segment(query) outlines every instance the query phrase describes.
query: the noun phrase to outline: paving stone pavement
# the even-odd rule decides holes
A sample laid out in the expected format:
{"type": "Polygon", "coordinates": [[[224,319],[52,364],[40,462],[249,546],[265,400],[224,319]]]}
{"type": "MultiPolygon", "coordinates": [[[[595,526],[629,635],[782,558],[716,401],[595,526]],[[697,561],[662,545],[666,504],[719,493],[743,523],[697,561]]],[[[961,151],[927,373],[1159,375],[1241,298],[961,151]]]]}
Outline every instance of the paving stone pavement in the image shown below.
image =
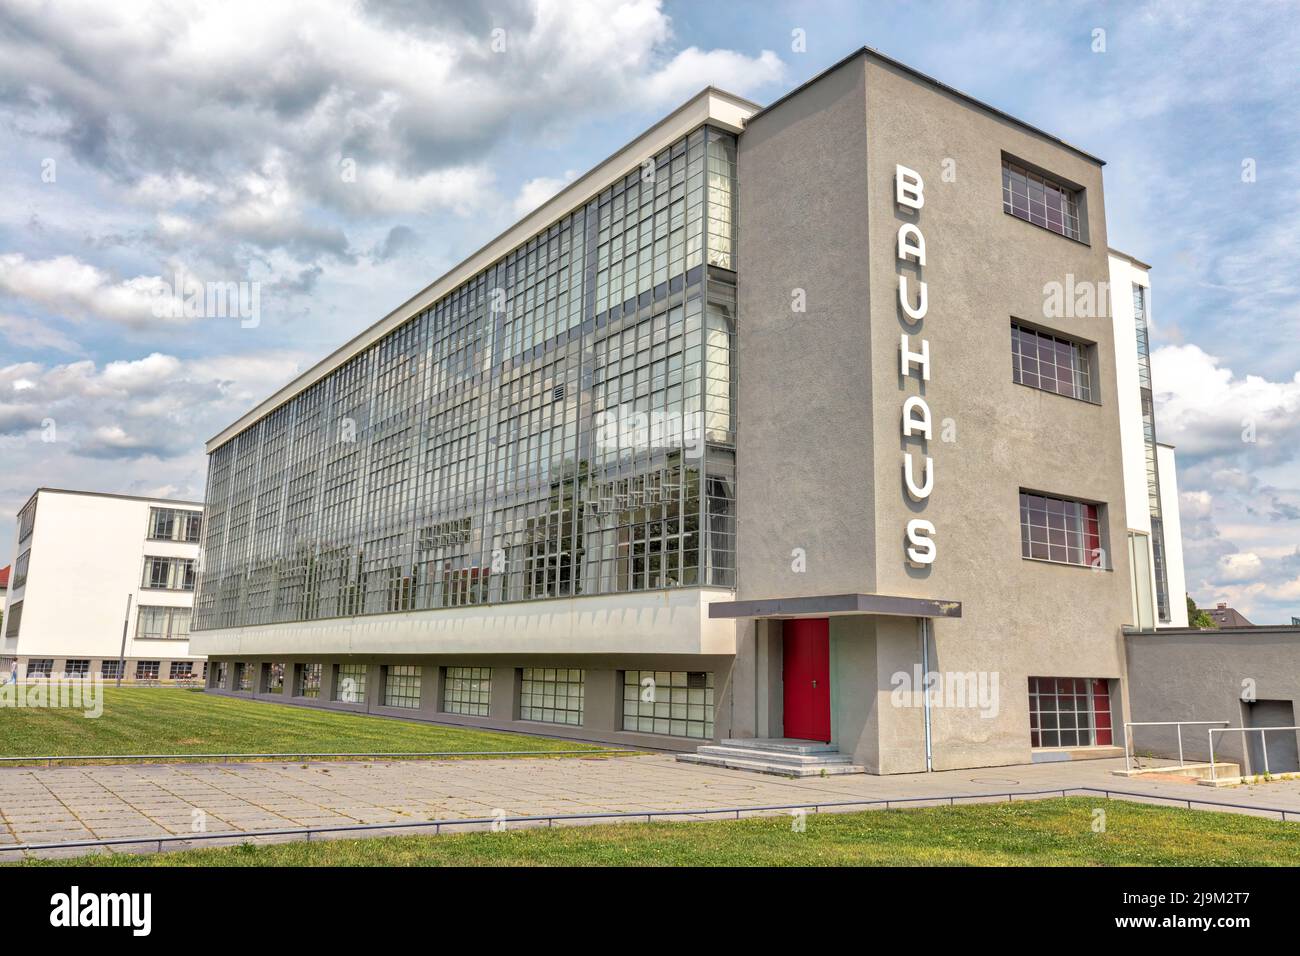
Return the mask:
{"type": "MultiPolygon", "coordinates": [[[[409,822],[421,820],[531,815],[731,808],[860,800],[973,796],[1019,791],[1090,787],[1242,805],[1262,814],[1267,807],[1294,810],[1300,823],[1300,780],[1217,790],[1175,780],[1124,779],[1110,774],[1123,760],[1094,760],[888,776],[858,775],[798,780],[676,762],[670,755],[659,754],[609,758],[536,758],[284,763],[155,764],[0,769],[0,863],[20,853],[3,849],[16,844],[239,831],[244,832],[290,827],[409,822]]],[[[40,855],[81,854],[87,850],[68,848],[40,855]]]]}

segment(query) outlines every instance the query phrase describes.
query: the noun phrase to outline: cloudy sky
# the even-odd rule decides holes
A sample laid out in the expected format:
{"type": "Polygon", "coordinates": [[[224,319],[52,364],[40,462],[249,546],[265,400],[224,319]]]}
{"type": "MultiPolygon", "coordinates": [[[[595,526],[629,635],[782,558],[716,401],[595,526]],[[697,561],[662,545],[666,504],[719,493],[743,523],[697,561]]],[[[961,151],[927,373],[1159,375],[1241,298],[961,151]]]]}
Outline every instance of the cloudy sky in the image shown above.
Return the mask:
{"type": "Polygon", "coordinates": [[[634,0],[473,3],[463,0],[368,2],[0,2],[0,538],[11,561],[14,513],[39,484],[201,498],[206,474],[202,442],[291,377],[396,305],[709,82],[765,103],[866,43],[1103,157],[1111,244],[1153,264],[1154,366],[1161,439],[1178,445],[1189,590],[1202,605],[1225,599],[1260,623],[1300,616],[1300,288],[1300,7],[1294,4],[973,2],[704,4],[634,0]],[[180,274],[199,281],[257,283],[259,320],[189,318],[157,307],[180,274]]]}

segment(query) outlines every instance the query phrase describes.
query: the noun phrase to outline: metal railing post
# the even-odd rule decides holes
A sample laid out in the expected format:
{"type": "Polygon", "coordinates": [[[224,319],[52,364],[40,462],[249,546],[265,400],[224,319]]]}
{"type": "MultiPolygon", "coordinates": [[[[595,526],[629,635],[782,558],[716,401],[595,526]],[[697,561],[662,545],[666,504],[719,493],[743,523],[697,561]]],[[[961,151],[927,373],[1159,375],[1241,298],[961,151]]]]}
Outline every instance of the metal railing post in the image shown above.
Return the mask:
{"type": "Polygon", "coordinates": [[[1125,749],[1126,771],[1132,771],[1130,755],[1131,749],[1131,724],[1126,722],[1124,727],[1125,735],[1125,749]]]}
{"type": "Polygon", "coordinates": [[[1214,739],[1213,734],[1216,728],[1212,728],[1208,731],[1211,768],[1211,781],[1217,781],[1217,768],[1215,760],[1214,747],[1214,739]]]}
{"type": "Polygon", "coordinates": [[[1181,730],[1182,725],[1180,722],[1177,726],[1177,730],[1179,754],[1179,766],[1181,770],[1184,766],[1184,754],[1181,730]]]}
{"type": "Polygon", "coordinates": [[[1261,750],[1263,754],[1264,772],[1266,776],[1270,775],[1267,752],[1266,737],[1267,729],[1260,729],[1261,737],[1261,750]]]}

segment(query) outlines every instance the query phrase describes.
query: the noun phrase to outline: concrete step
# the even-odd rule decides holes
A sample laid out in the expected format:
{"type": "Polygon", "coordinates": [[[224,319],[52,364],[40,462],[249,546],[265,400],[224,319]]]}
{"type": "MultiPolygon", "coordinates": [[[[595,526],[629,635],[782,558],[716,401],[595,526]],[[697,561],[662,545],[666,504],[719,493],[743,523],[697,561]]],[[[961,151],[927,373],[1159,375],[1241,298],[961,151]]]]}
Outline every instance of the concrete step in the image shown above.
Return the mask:
{"type": "Polygon", "coordinates": [[[852,758],[836,751],[808,754],[795,753],[736,746],[725,744],[703,745],[696,749],[698,754],[775,763],[791,766],[815,766],[850,763],[852,758]]]}
{"type": "Polygon", "coordinates": [[[835,754],[839,752],[833,744],[821,742],[787,738],[727,738],[720,742],[719,746],[735,747],[745,749],[806,755],[821,754],[835,754]]]}
{"type": "MultiPolygon", "coordinates": [[[[1138,777],[1155,774],[1160,775],[1164,774],[1194,778],[1198,780],[1209,780],[1212,775],[1211,763],[1188,763],[1180,767],[1176,764],[1164,766],[1151,766],[1127,770],[1121,769],[1112,771],[1113,775],[1124,777],[1138,777]]],[[[1239,764],[1228,762],[1218,761],[1214,774],[1217,778],[1234,778],[1240,776],[1239,764]]]]}
{"type": "Polygon", "coordinates": [[[847,763],[835,763],[806,766],[743,758],[695,753],[684,753],[677,756],[678,761],[703,765],[798,778],[866,773],[865,768],[847,763]]]}

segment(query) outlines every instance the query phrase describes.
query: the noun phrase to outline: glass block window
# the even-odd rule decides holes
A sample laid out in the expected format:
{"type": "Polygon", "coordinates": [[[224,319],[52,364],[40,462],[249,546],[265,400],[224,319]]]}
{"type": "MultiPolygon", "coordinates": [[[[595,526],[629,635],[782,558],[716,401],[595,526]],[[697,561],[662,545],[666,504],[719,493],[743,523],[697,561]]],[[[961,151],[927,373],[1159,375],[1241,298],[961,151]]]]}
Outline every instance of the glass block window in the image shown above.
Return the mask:
{"type": "Polygon", "coordinates": [[[120,659],[102,660],[100,672],[104,679],[111,679],[115,680],[123,675],[123,663],[120,659]]]}
{"type": "Polygon", "coordinates": [[[713,738],[714,692],[714,676],[712,672],[629,671],[624,672],[622,730],[704,739],[713,738]]]}
{"type": "Polygon", "coordinates": [[[1108,746],[1113,742],[1108,680],[1103,679],[1029,677],[1031,747],[1108,746]]]}
{"type": "Polygon", "coordinates": [[[160,661],[154,660],[152,661],[142,660],[136,662],[135,676],[135,680],[139,681],[146,680],[158,680],[160,671],[160,661]]]}
{"type": "Polygon", "coordinates": [[[284,684],[284,664],[277,662],[269,662],[262,665],[265,678],[265,692],[273,694],[282,694],[284,684]]]}
{"type": "Polygon", "coordinates": [[[1093,504],[1029,493],[1022,491],[1020,495],[1020,508],[1022,557],[1082,566],[1106,567],[1101,549],[1099,507],[1093,504]]]}
{"type": "Polygon", "coordinates": [[[88,676],[91,662],[87,659],[68,659],[65,663],[64,672],[65,676],[72,678],[84,678],[88,676]]]}
{"type": "Polygon", "coordinates": [[[298,686],[296,692],[296,696],[308,698],[318,698],[320,694],[320,689],[322,674],[322,665],[318,663],[308,663],[299,665],[298,672],[298,686]]]}
{"type": "Polygon", "coordinates": [[[169,679],[173,681],[182,680],[189,680],[194,677],[193,662],[187,661],[172,661],[169,665],[169,679]]]}
{"type": "Polygon", "coordinates": [[[1079,208],[1079,191],[1035,172],[1004,158],[1002,164],[1004,211],[1017,217],[1069,238],[1081,239],[1079,208]]]}
{"type": "Polygon", "coordinates": [[[51,676],[53,661],[52,659],[29,659],[27,669],[27,675],[29,678],[36,677],[42,677],[47,678],[51,676]]]}
{"type": "Polygon", "coordinates": [[[413,709],[419,707],[421,694],[421,678],[422,670],[421,666],[399,665],[390,665],[385,668],[384,695],[384,706],[413,709]]]}
{"type": "Polygon", "coordinates": [[[492,669],[487,667],[445,667],[444,672],[443,705],[442,709],[445,713],[485,717],[489,715],[492,681],[492,669]]]}
{"type": "Polygon", "coordinates": [[[339,664],[337,671],[337,676],[335,694],[335,701],[360,704],[365,703],[368,672],[368,664],[339,664]]]}
{"type": "Polygon", "coordinates": [[[585,672],[579,669],[523,668],[520,689],[520,716],[523,720],[572,725],[581,725],[583,718],[585,672]]]}
{"type": "Polygon", "coordinates": [[[1013,379],[1016,383],[1086,401],[1093,401],[1092,378],[1089,346],[1012,323],[1013,379]]]}
{"type": "Polygon", "coordinates": [[[253,688],[253,669],[251,664],[244,662],[237,662],[235,665],[235,672],[236,690],[243,692],[251,692],[253,688]]]}

